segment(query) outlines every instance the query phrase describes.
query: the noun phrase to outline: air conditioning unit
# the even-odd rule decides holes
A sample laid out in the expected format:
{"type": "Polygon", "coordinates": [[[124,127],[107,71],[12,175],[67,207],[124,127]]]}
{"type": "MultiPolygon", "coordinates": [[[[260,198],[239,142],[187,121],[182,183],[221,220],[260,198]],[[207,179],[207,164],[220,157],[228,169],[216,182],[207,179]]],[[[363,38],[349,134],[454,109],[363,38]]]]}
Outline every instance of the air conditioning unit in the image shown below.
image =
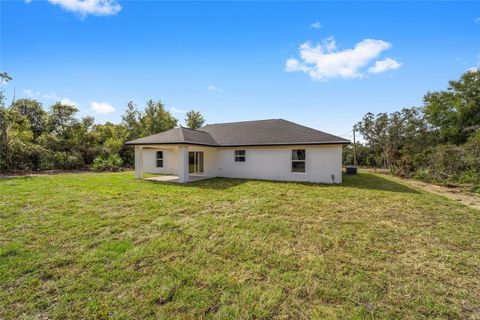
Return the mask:
{"type": "Polygon", "coordinates": [[[355,166],[346,166],[346,174],[351,174],[349,175],[356,174],[357,174],[357,167],[355,166]]]}

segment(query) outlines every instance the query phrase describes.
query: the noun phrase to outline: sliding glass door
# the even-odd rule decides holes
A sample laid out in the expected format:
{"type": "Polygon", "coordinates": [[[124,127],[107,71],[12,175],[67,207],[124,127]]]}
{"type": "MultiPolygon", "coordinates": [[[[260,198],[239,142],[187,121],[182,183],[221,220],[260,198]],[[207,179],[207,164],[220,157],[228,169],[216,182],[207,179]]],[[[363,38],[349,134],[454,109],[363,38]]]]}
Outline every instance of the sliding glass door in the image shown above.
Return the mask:
{"type": "Polygon", "coordinates": [[[204,171],[204,153],[200,151],[196,151],[194,152],[189,152],[189,173],[193,174],[198,173],[203,173],[204,171]]]}

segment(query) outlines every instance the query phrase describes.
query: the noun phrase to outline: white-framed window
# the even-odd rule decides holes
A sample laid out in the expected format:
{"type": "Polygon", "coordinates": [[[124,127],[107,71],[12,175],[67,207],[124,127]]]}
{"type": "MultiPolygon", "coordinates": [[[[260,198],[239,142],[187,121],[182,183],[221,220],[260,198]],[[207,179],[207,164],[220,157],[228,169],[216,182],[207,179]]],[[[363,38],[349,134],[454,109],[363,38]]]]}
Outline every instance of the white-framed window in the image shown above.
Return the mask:
{"type": "Polygon", "coordinates": [[[293,149],[292,152],[292,172],[305,172],[305,165],[306,153],[305,149],[293,149]]]}
{"type": "Polygon", "coordinates": [[[244,150],[235,150],[235,162],[245,162],[246,160],[246,151],[244,150]]]}
{"type": "Polygon", "coordinates": [[[156,154],[156,167],[161,168],[163,168],[163,151],[157,151],[156,154]]]}

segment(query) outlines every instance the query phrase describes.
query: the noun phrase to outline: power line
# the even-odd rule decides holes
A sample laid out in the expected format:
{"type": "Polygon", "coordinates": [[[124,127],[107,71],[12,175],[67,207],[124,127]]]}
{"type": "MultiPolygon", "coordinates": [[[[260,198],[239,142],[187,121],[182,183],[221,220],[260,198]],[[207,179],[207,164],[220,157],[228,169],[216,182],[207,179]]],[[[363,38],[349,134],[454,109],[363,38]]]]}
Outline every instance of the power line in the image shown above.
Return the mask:
{"type": "Polygon", "coordinates": [[[353,132],[353,130],[351,130],[345,133],[340,135],[342,137],[344,137],[348,135],[351,136],[349,134],[353,132]]]}

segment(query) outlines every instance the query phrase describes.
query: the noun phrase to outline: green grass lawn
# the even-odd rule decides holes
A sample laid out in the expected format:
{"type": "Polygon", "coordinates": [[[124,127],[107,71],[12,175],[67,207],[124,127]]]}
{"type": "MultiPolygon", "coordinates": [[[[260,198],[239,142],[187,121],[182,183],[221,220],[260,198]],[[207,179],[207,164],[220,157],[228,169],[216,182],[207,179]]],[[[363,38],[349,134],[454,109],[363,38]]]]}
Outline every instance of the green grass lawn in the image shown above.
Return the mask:
{"type": "Polygon", "coordinates": [[[155,183],[135,180],[132,172],[70,174],[4,179],[0,179],[0,319],[64,319],[95,318],[136,319],[150,318],[179,319],[282,319],[445,318],[480,319],[480,212],[441,197],[402,185],[386,177],[363,173],[355,177],[344,177],[344,184],[336,186],[227,179],[212,179],[184,185],[155,183]]]}

